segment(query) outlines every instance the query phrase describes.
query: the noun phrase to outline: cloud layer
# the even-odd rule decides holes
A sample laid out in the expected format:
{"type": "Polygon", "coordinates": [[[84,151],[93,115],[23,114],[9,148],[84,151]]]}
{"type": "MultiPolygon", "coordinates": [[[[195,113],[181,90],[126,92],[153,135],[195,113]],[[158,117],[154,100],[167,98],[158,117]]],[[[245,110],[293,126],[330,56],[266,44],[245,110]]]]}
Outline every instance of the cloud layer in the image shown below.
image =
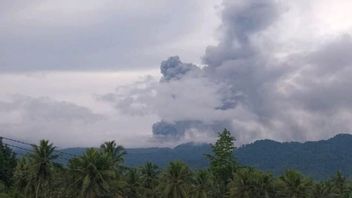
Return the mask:
{"type": "Polygon", "coordinates": [[[151,68],[169,53],[178,53],[183,54],[190,60],[199,61],[200,51],[194,49],[207,46],[206,42],[213,40],[210,33],[217,23],[213,7],[214,1],[205,0],[188,1],[184,0],[174,1],[157,0],[152,3],[144,3],[120,0],[108,0],[94,1],[78,0],[74,2],[67,0],[56,2],[35,0],[28,2],[13,0],[5,0],[0,2],[0,44],[0,72],[47,71],[65,71],[69,70],[80,71],[125,70],[130,69],[151,68]],[[208,21],[204,23],[198,21],[208,21]]]}
{"type": "MultiPolygon", "coordinates": [[[[338,30],[335,27],[324,33],[318,31],[309,35],[302,29],[302,35],[293,35],[287,32],[286,25],[292,32],[296,28],[303,28],[310,29],[313,23],[301,16],[310,16],[319,2],[313,0],[308,2],[314,6],[306,10],[301,9],[302,2],[288,3],[272,0],[229,1],[225,0],[223,4],[221,34],[217,45],[210,46],[206,49],[203,59],[205,66],[201,68],[189,63],[183,63],[179,57],[171,57],[161,63],[161,69],[162,77],[159,83],[150,84],[146,90],[154,89],[154,94],[144,98],[145,94],[141,92],[143,96],[132,97],[136,103],[141,103],[160,117],[160,122],[155,123],[152,128],[155,137],[165,139],[181,139],[190,134],[205,134],[212,138],[221,128],[228,127],[242,144],[261,138],[272,138],[280,140],[307,140],[325,138],[337,133],[351,131],[351,122],[352,116],[350,96],[352,84],[351,76],[352,72],[352,39],[348,30],[352,30],[350,24],[338,30]],[[296,16],[294,24],[292,18],[296,16]]],[[[125,97],[116,100],[118,104],[123,104],[124,109],[134,105],[125,105],[125,97]]],[[[324,19],[315,23],[325,24],[324,19]]],[[[315,17],[320,16],[321,12],[317,12],[315,17]]]]}

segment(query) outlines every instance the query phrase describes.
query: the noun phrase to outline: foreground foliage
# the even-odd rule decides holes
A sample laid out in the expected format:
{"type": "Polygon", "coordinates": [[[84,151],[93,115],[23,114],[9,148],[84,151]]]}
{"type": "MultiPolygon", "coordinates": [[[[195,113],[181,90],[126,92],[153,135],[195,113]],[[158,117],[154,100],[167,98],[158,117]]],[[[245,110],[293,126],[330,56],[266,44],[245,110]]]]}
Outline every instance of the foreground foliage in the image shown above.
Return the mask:
{"type": "Polygon", "coordinates": [[[163,169],[149,162],[140,167],[134,168],[124,166],[124,156],[127,152],[113,141],[103,143],[99,149],[93,148],[87,149],[83,155],[74,157],[64,164],[59,160],[63,157],[49,141],[43,140],[37,145],[33,145],[32,152],[16,160],[14,152],[5,144],[0,141],[0,198],[12,197],[25,198],[73,198],[77,197],[84,198],[198,198],[324,198],[344,198],[352,197],[352,183],[338,172],[335,176],[325,181],[315,181],[293,170],[289,170],[276,177],[268,173],[260,171],[250,167],[241,166],[233,156],[235,140],[226,128],[219,136],[218,140],[212,147],[212,152],[205,155],[210,165],[208,169],[200,170],[192,170],[184,163],[180,161],[170,162],[168,166],[163,169]]]}

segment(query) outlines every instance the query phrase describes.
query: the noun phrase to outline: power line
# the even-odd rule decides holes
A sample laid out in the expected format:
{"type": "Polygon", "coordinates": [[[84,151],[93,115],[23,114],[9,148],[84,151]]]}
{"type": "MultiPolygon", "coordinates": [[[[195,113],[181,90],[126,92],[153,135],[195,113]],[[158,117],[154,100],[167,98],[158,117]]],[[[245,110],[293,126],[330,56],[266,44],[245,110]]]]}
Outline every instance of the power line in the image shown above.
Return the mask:
{"type": "MultiPolygon", "coordinates": [[[[7,143],[2,143],[5,145],[9,147],[10,147],[22,150],[30,153],[34,153],[34,151],[29,149],[25,148],[15,145],[7,143]]],[[[60,160],[63,161],[68,161],[71,159],[58,155],[56,156],[58,156],[55,160],[55,161],[59,160],[60,162],[60,160]]],[[[18,154],[24,156],[27,154],[16,152],[15,150],[16,155],[18,154]]]]}
{"type": "Polygon", "coordinates": [[[11,147],[19,149],[25,151],[29,152],[33,152],[33,150],[28,149],[20,147],[21,146],[18,146],[6,143],[3,143],[3,144],[8,146],[11,147]]]}
{"type": "Polygon", "coordinates": [[[34,146],[35,144],[28,143],[18,140],[13,139],[11,138],[0,136],[0,139],[3,139],[18,143],[27,145],[34,146]]]}
{"type": "MultiPolygon", "coordinates": [[[[22,141],[6,137],[0,136],[0,139],[2,139],[14,142],[21,144],[28,145],[32,147],[36,145],[34,144],[29,143],[22,141]]],[[[64,155],[68,155],[72,157],[76,157],[78,156],[70,153],[67,153],[62,151],[54,150],[54,152],[64,155]]]]}
{"type": "MultiPolygon", "coordinates": [[[[58,159],[62,161],[68,161],[73,157],[77,157],[77,155],[60,151],[54,150],[53,152],[57,153],[58,159]],[[68,155],[71,157],[69,158],[65,157],[62,155],[68,155]]],[[[33,144],[18,140],[6,137],[0,136],[0,140],[1,139],[13,142],[24,145],[28,145],[32,147],[36,146],[33,144]]],[[[11,144],[9,143],[4,143],[6,142],[2,143],[10,147],[15,148],[28,152],[32,153],[34,152],[33,149],[24,148],[20,146],[11,144]]],[[[23,153],[15,152],[17,154],[24,155],[23,153]]]]}

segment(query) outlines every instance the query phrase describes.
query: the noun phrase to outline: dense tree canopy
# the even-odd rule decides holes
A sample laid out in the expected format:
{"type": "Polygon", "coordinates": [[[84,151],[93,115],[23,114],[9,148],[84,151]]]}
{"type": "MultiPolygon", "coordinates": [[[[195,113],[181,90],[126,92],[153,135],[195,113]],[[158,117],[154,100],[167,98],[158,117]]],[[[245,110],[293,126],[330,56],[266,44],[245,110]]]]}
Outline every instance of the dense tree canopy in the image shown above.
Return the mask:
{"type": "Polygon", "coordinates": [[[253,168],[240,165],[233,156],[235,140],[226,128],[219,136],[217,141],[212,147],[212,151],[205,156],[209,161],[208,169],[192,170],[182,161],[172,161],[164,170],[154,164],[149,162],[140,167],[134,168],[123,165],[125,150],[113,141],[105,142],[98,148],[89,148],[81,155],[74,156],[66,163],[59,164],[60,153],[49,141],[43,140],[37,145],[33,145],[32,151],[24,156],[20,156],[16,159],[13,151],[0,141],[0,198],[12,197],[23,198],[105,198],[217,198],[225,197],[230,198],[343,198],[352,197],[352,183],[339,172],[333,177],[325,181],[316,181],[293,170],[288,170],[279,176],[274,176],[269,173],[263,172],[253,168]]]}
{"type": "Polygon", "coordinates": [[[2,183],[2,185],[9,186],[13,183],[12,178],[14,171],[15,166],[16,168],[16,161],[15,154],[7,145],[3,144],[2,139],[0,139],[0,180],[2,183]]]}

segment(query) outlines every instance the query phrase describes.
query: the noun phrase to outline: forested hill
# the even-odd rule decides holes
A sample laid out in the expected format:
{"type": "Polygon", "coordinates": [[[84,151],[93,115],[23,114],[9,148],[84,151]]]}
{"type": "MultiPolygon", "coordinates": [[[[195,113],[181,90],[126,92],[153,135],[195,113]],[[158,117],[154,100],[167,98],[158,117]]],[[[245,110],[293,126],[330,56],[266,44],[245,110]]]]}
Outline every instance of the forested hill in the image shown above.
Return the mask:
{"type": "MultiPolygon", "coordinates": [[[[287,169],[296,169],[309,176],[319,179],[334,175],[338,169],[347,176],[352,175],[352,135],[346,134],[340,134],[328,140],[300,143],[295,142],[281,143],[270,140],[260,140],[250,144],[241,147],[236,150],[235,154],[240,163],[244,165],[248,165],[263,170],[272,172],[278,174],[287,169]]],[[[149,161],[153,162],[163,167],[173,160],[181,160],[185,162],[190,166],[194,168],[207,167],[207,161],[204,156],[205,153],[210,153],[210,145],[206,144],[200,144],[186,143],[178,146],[172,149],[168,148],[150,148],[128,149],[125,158],[127,165],[133,166],[137,166],[149,161]]],[[[81,148],[71,148],[64,151],[78,154],[85,149],[81,148]]]]}
{"type": "Polygon", "coordinates": [[[352,175],[352,135],[346,134],[340,134],[328,140],[315,141],[302,143],[293,142],[287,143],[281,143],[270,140],[261,140],[245,146],[238,149],[236,153],[237,157],[241,163],[255,167],[259,169],[273,172],[274,174],[278,174],[287,169],[296,169],[311,177],[318,179],[322,179],[335,174],[339,170],[347,176],[352,175]]]}

